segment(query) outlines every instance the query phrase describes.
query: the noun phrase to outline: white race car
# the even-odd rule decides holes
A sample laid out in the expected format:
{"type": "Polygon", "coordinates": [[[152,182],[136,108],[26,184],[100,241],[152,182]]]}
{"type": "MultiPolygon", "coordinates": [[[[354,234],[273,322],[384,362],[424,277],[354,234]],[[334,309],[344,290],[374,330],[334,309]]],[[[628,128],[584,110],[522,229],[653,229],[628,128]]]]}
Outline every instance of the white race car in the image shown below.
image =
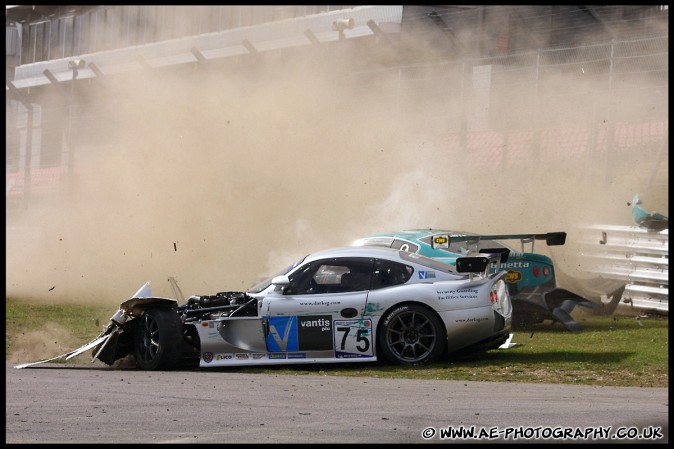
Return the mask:
{"type": "Polygon", "coordinates": [[[223,292],[208,296],[192,296],[181,306],[176,299],[153,297],[147,282],[133,297],[122,304],[107,326],[97,338],[77,350],[47,360],[16,366],[22,368],[60,358],[70,359],[93,348],[93,357],[111,365],[117,360],[132,354],[139,368],[146,370],[168,370],[192,364],[207,367],[377,361],[381,359],[400,364],[425,364],[457,351],[496,349],[508,340],[511,328],[512,305],[506,284],[507,271],[489,274],[489,264],[508,257],[506,252],[459,258],[455,267],[418,254],[388,248],[370,247],[345,247],[318,252],[307,256],[278,275],[244,292],[223,292]]]}

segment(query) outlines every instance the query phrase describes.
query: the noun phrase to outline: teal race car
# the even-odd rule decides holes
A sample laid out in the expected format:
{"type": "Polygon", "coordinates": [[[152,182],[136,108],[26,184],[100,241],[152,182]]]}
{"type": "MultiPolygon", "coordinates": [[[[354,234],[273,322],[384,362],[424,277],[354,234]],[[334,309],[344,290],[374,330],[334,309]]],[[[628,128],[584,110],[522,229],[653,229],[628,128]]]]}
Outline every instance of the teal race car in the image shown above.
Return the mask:
{"type": "Polygon", "coordinates": [[[463,232],[431,229],[417,229],[371,235],[354,241],[353,246],[384,246],[420,254],[453,265],[459,257],[507,249],[511,251],[505,261],[502,259],[500,267],[493,266],[492,271],[507,270],[508,275],[506,280],[513,305],[513,328],[528,329],[533,325],[549,320],[562,323],[569,331],[580,331],[582,326],[570,315],[577,305],[592,310],[597,309],[599,305],[568,290],[557,287],[554,266],[551,258],[534,252],[534,242],[543,240],[549,246],[565,245],[566,239],[566,232],[557,232],[534,234],[518,234],[482,235],[463,232]],[[520,240],[520,251],[505,244],[502,240],[520,240]]]}
{"type": "Polygon", "coordinates": [[[631,203],[627,203],[632,206],[632,217],[635,223],[639,226],[645,228],[650,232],[659,232],[668,229],[668,217],[658,212],[648,212],[641,206],[642,202],[638,194],[635,194],[631,203]]]}

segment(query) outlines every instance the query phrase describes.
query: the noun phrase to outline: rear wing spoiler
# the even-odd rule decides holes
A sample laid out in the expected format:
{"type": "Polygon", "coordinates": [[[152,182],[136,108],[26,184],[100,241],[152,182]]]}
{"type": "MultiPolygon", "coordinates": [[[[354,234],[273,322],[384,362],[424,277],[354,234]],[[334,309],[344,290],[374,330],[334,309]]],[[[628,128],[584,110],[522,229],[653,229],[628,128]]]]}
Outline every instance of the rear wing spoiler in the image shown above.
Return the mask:
{"type": "Polygon", "coordinates": [[[461,257],[456,260],[455,266],[457,272],[466,273],[471,273],[471,278],[473,273],[483,273],[485,276],[489,274],[489,268],[493,263],[497,267],[499,267],[501,263],[506,261],[510,251],[506,248],[499,248],[497,249],[492,249],[491,252],[481,252],[484,256],[461,257]]]}
{"type": "Polygon", "coordinates": [[[477,235],[465,235],[441,233],[433,234],[431,240],[431,246],[435,249],[449,249],[449,245],[453,242],[461,242],[463,241],[479,245],[480,240],[520,240],[522,246],[527,243],[532,243],[532,253],[534,240],[545,240],[548,246],[561,246],[565,244],[566,238],[566,232],[550,232],[548,233],[513,234],[477,235]]]}

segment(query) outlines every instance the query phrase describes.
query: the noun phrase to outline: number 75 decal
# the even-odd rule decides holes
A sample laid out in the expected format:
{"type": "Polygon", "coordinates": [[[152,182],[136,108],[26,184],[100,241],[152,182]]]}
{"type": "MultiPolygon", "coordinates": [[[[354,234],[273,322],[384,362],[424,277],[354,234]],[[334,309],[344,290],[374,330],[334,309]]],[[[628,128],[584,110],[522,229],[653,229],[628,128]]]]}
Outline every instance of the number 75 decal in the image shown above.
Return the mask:
{"type": "Polygon", "coordinates": [[[360,358],[373,357],[372,330],[372,321],[369,319],[361,320],[338,320],[334,321],[335,353],[337,358],[360,358]]]}

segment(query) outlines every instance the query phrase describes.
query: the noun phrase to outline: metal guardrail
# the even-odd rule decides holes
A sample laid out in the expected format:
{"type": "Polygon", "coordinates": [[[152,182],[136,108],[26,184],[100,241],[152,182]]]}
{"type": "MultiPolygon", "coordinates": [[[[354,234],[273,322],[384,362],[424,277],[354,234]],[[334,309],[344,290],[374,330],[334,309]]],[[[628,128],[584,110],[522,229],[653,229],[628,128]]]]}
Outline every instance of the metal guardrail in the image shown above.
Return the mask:
{"type": "Polygon", "coordinates": [[[604,278],[625,282],[625,289],[618,305],[628,305],[635,309],[664,313],[668,313],[668,229],[658,232],[649,231],[645,228],[634,226],[594,225],[585,229],[586,237],[582,244],[587,251],[582,253],[588,260],[588,270],[604,278]]]}

